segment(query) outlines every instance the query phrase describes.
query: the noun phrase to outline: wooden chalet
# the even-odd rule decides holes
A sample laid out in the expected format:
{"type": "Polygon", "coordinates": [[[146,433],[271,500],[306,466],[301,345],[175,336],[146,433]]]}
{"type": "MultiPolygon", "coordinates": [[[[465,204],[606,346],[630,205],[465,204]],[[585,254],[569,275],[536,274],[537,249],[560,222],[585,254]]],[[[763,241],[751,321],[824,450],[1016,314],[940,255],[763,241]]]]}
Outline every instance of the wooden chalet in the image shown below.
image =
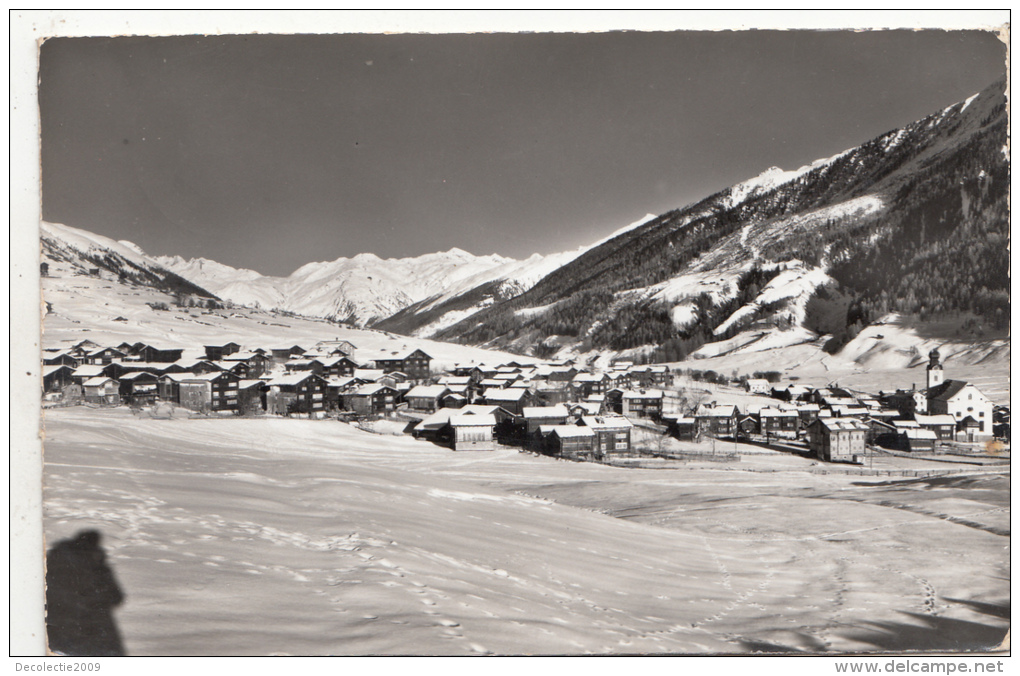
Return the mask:
{"type": "Polygon", "coordinates": [[[404,397],[409,409],[416,411],[429,412],[433,412],[441,408],[441,401],[444,396],[451,393],[450,389],[444,385],[420,385],[414,387],[407,392],[404,397]]]}
{"type": "Polygon", "coordinates": [[[440,408],[459,409],[470,403],[468,399],[465,395],[455,392],[451,392],[440,398],[440,408]]]}
{"type": "Polygon", "coordinates": [[[311,372],[316,375],[324,377],[324,364],[318,359],[301,358],[289,360],[284,363],[284,367],[287,373],[311,372]]]}
{"type": "Polygon", "coordinates": [[[221,345],[204,345],[206,359],[214,362],[222,360],[225,357],[239,352],[241,347],[238,343],[231,342],[221,345]]]}
{"type": "Polygon", "coordinates": [[[72,376],[74,369],[72,366],[64,364],[54,364],[42,366],[42,375],[43,391],[49,393],[56,392],[60,392],[69,385],[75,382],[72,376]]]}
{"type": "Polygon", "coordinates": [[[270,348],[271,359],[275,362],[282,363],[302,355],[307,351],[299,345],[293,345],[291,346],[285,346],[270,348]]]}
{"type": "Polygon", "coordinates": [[[542,452],[548,455],[576,460],[590,461],[596,459],[595,450],[597,442],[595,430],[591,427],[576,425],[547,425],[539,427],[538,431],[542,439],[542,452]]]}
{"type": "Polygon", "coordinates": [[[223,369],[214,363],[204,359],[181,359],[173,362],[174,372],[184,372],[197,374],[217,372],[223,369]]]}
{"type": "Polygon", "coordinates": [[[298,371],[277,377],[267,381],[268,391],[266,395],[267,412],[282,415],[289,415],[294,413],[314,415],[319,414],[325,410],[326,404],[327,381],[320,376],[310,371],[298,371]]]}
{"type": "Polygon", "coordinates": [[[85,380],[82,384],[83,398],[86,403],[109,405],[120,405],[119,382],[112,378],[104,376],[100,376],[85,380]]]}
{"type": "Polygon", "coordinates": [[[639,390],[637,391],[627,391],[622,394],[621,407],[621,412],[624,416],[656,419],[661,416],[663,404],[663,392],[659,390],[639,390]]]}
{"type": "Polygon", "coordinates": [[[72,345],[68,351],[77,358],[84,360],[92,352],[100,348],[101,346],[93,341],[86,339],[72,345]]]}
{"type": "Polygon", "coordinates": [[[195,373],[187,372],[173,372],[161,374],[158,378],[158,395],[161,400],[177,404],[180,404],[180,383],[188,379],[194,378],[195,373]]]}
{"type": "Polygon", "coordinates": [[[389,415],[396,411],[398,396],[397,390],[390,386],[377,383],[363,385],[352,391],[343,395],[345,409],[350,410],[359,415],[389,415]]]}
{"type": "Polygon", "coordinates": [[[86,380],[103,376],[108,376],[106,366],[99,364],[84,364],[73,370],[70,377],[73,382],[83,386],[86,380]]]}
{"type": "Polygon", "coordinates": [[[87,364],[96,365],[107,365],[114,361],[123,359],[127,354],[119,349],[111,347],[107,347],[90,352],[85,360],[87,364]]]}
{"type": "Polygon", "coordinates": [[[213,365],[220,371],[227,371],[236,375],[241,379],[254,378],[248,363],[244,361],[229,361],[223,360],[218,362],[213,362],[213,365]]]}
{"type": "Polygon", "coordinates": [[[63,352],[57,352],[43,355],[43,365],[48,366],[63,365],[71,367],[73,369],[78,367],[81,363],[80,359],[72,355],[70,352],[65,351],[63,352]]]}
{"type": "Polygon", "coordinates": [[[917,428],[909,428],[903,429],[900,433],[900,447],[907,451],[914,452],[929,452],[933,450],[937,442],[937,436],[935,432],[929,429],[919,427],[917,428]]]}
{"type": "Polygon", "coordinates": [[[697,440],[699,435],[697,421],[696,417],[690,416],[677,415],[675,416],[669,416],[664,418],[671,435],[680,440],[689,441],[697,440]]]}
{"type": "Polygon", "coordinates": [[[334,377],[326,378],[326,410],[341,410],[345,408],[344,399],[345,394],[353,391],[365,383],[352,377],[334,377]]]}
{"type": "Polygon", "coordinates": [[[734,435],[736,428],[738,412],[736,405],[719,405],[714,403],[700,405],[694,415],[697,421],[699,435],[717,437],[734,435]]]}
{"type": "Polygon", "coordinates": [[[797,412],[800,420],[799,425],[800,429],[806,429],[809,424],[819,417],[821,409],[818,404],[810,403],[797,403],[797,412]]]}
{"type": "Polygon", "coordinates": [[[432,357],[419,349],[407,349],[398,351],[383,350],[362,355],[362,360],[371,362],[376,369],[380,369],[387,373],[398,371],[407,375],[411,380],[424,381],[430,377],[430,364],[432,357]]]}
{"type": "Polygon", "coordinates": [[[931,415],[915,414],[914,417],[920,428],[929,430],[935,433],[937,440],[946,441],[954,440],[957,425],[952,415],[946,414],[935,414],[931,415]]]}
{"type": "Polygon", "coordinates": [[[266,395],[268,388],[265,381],[258,379],[241,379],[238,383],[238,411],[243,415],[252,415],[261,413],[266,410],[266,395]]]}
{"type": "Polygon", "coordinates": [[[603,394],[612,387],[611,382],[607,375],[603,373],[592,373],[582,372],[576,374],[572,382],[572,387],[574,388],[576,396],[580,399],[584,399],[594,394],[603,394]]]}
{"type": "Polygon", "coordinates": [[[417,423],[412,433],[417,438],[421,438],[437,443],[450,446],[455,450],[494,450],[496,445],[495,429],[499,421],[494,407],[469,406],[461,409],[441,408],[417,423]]]}
{"type": "Polygon", "coordinates": [[[503,408],[518,416],[522,415],[524,407],[531,406],[535,403],[535,399],[529,389],[512,388],[500,389],[491,388],[484,391],[482,397],[485,404],[495,405],[503,408]]]}
{"type": "Polygon", "coordinates": [[[231,363],[240,362],[247,365],[247,371],[246,378],[257,378],[266,373],[268,365],[270,361],[266,356],[257,352],[252,351],[248,352],[238,352],[226,355],[220,361],[223,363],[231,363]]]}
{"type": "Polygon", "coordinates": [[[158,362],[162,363],[173,362],[180,360],[183,354],[183,348],[161,348],[146,344],[136,344],[132,349],[131,355],[138,357],[141,361],[148,362],[158,362]]]}
{"type": "Polygon", "coordinates": [[[153,404],[158,396],[158,377],[154,374],[143,371],[133,371],[121,375],[119,379],[119,391],[122,402],[133,404],[153,404]]]}
{"type": "Polygon", "coordinates": [[[518,426],[527,434],[533,434],[541,426],[565,425],[569,416],[569,412],[565,406],[561,405],[553,405],[555,406],[523,407],[522,414],[518,420],[518,426]]]}
{"type": "Polygon", "coordinates": [[[737,428],[737,435],[744,437],[750,437],[761,433],[761,427],[759,419],[756,415],[748,414],[744,415],[738,415],[737,428]]]}
{"type": "Polygon", "coordinates": [[[628,369],[629,378],[631,383],[628,387],[648,388],[667,388],[672,386],[674,381],[673,374],[668,366],[659,364],[661,365],[653,365],[633,366],[628,369]]]}
{"type": "Polygon", "coordinates": [[[600,460],[614,452],[629,452],[632,447],[631,442],[631,432],[633,425],[626,417],[613,415],[604,416],[585,416],[580,419],[579,425],[590,428],[595,432],[595,439],[593,447],[595,458],[600,460]]]}
{"type": "Polygon", "coordinates": [[[207,373],[194,375],[189,378],[183,378],[178,382],[179,400],[180,405],[193,410],[202,411],[206,410],[214,412],[227,411],[235,412],[239,411],[238,390],[239,377],[235,374],[225,371],[207,373]]]}
{"type": "Polygon", "coordinates": [[[796,437],[799,427],[800,418],[797,410],[792,410],[766,407],[759,410],[757,417],[759,425],[759,434],[767,436],[796,437]]]}
{"type": "Polygon", "coordinates": [[[567,405],[568,413],[571,419],[575,422],[579,421],[583,416],[596,416],[605,414],[610,412],[605,409],[604,402],[598,402],[587,401],[583,402],[575,402],[567,405]]]}

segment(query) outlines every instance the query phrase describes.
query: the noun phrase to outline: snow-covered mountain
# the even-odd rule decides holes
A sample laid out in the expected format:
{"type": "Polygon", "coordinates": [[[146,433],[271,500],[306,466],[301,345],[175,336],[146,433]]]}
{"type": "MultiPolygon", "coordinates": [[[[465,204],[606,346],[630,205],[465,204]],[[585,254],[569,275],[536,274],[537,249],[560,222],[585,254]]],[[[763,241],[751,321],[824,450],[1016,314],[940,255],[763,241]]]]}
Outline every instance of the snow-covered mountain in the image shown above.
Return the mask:
{"type": "Polygon", "coordinates": [[[548,275],[592,249],[655,218],[654,214],[647,214],[642,218],[621,228],[604,238],[576,249],[543,256],[536,253],[523,261],[511,261],[506,264],[469,277],[454,285],[444,292],[408,306],[392,316],[376,324],[379,328],[409,335],[429,337],[449,326],[462,321],[492,304],[512,298],[529,290],[548,275]]]}
{"type": "Polygon", "coordinates": [[[312,317],[321,317],[361,326],[375,326],[400,333],[428,336],[497,301],[513,297],[528,290],[548,274],[609,239],[641,225],[655,216],[650,214],[594,243],[574,250],[544,256],[537,253],[522,261],[497,255],[477,256],[458,248],[403,259],[383,259],[369,252],[347,258],[306,264],[287,277],[266,276],[252,270],[235,268],[204,258],[186,260],[178,256],[154,257],[160,265],[234,303],[258,308],[282,310],[312,317]]]}
{"type": "Polygon", "coordinates": [[[474,278],[517,261],[497,255],[477,256],[457,248],[447,251],[400,259],[383,259],[371,253],[358,254],[354,257],[306,264],[287,277],[264,276],[252,270],[240,269],[205,259],[185,260],[177,256],[156,258],[162,265],[211,290],[225,300],[248,306],[282,310],[313,317],[321,317],[363,326],[395,313],[411,304],[442,293],[468,279],[474,278]]]}
{"type": "Polygon", "coordinates": [[[762,334],[755,350],[820,340],[828,351],[837,351],[868,325],[893,312],[922,318],[966,315],[972,324],[999,331],[1008,320],[1008,142],[1003,81],[974,96],[851,149],[787,172],[775,167],[691,205],[664,214],[596,246],[550,273],[524,294],[489,306],[434,334],[439,339],[506,348],[545,357],[564,357],[581,352],[627,352],[672,361],[711,354],[739,333],[762,334]]]}

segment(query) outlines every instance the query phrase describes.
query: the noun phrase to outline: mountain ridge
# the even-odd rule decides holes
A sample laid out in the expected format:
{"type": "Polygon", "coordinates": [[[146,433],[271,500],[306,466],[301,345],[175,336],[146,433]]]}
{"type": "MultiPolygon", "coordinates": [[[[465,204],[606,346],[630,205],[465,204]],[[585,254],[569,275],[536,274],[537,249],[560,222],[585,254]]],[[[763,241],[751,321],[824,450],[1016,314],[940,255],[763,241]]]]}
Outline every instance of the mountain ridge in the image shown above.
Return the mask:
{"type": "Polygon", "coordinates": [[[1005,269],[990,242],[997,242],[1006,231],[1005,192],[1009,164],[998,150],[1007,148],[1002,81],[972,97],[870,141],[791,172],[769,170],[687,206],[666,213],[591,250],[550,274],[526,293],[493,306],[438,333],[436,337],[473,344],[498,346],[545,355],[640,348],[654,358],[683,358],[708,342],[727,338],[715,330],[761,290],[741,280],[755,268],[801,267],[801,273],[835,271],[795,300],[801,305],[793,318],[782,303],[759,302],[760,313],[748,321],[772,321],[778,329],[813,321],[805,307],[819,286],[848,286],[851,305],[839,325],[814,327],[844,342],[853,329],[890,311],[914,312],[925,310],[901,283],[892,299],[852,275],[878,247],[886,252],[881,264],[892,271],[903,259],[919,256],[914,218],[938,219],[939,236],[952,238],[961,222],[974,231],[972,240],[995,259],[994,271],[972,292],[986,300],[976,308],[963,296],[949,300],[935,292],[924,292],[938,311],[974,309],[992,323],[1001,317],[1005,269]],[[722,267],[726,275],[713,287],[703,276],[722,267]],[[673,316],[692,313],[696,316],[689,326],[677,326],[673,316]],[[662,286],[673,286],[673,297],[650,298],[662,286]],[[988,182],[987,186],[965,184],[962,198],[956,182],[988,182]]]}

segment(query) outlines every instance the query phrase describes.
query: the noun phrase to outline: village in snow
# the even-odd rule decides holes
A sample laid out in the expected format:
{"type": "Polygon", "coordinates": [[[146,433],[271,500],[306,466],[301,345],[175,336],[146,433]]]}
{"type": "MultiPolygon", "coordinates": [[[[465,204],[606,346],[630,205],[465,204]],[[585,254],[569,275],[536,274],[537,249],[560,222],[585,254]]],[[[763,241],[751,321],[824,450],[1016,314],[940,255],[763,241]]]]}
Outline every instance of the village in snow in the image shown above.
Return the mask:
{"type": "Polygon", "coordinates": [[[149,416],[174,416],[177,407],[191,414],[218,416],[274,415],[339,421],[368,426],[383,421],[404,426],[405,433],[459,450],[494,450],[497,444],[569,459],[614,463],[642,463],[702,456],[721,461],[739,459],[736,453],[725,453],[724,442],[754,444],[827,462],[866,465],[878,453],[885,457],[924,458],[937,453],[940,460],[986,458],[994,464],[1009,435],[1009,406],[997,406],[972,383],[946,378],[937,348],[930,353],[925,386],[870,393],[833,386],[813,388],[779,380],[779,372],[757,373],[732,380],[712,372],[673,371],[668,365],[615,362],[608,370],[579,369],[575,363],[538,363],[524,359],[495,364],[458,364],[448,371],[433,372],[431,356],[420,349],[360,350],[348,340],[321,341],[312,346],[243,346],[237,342],[186,348],[124,342],[110,347],[85,339],[65,350],[50,347],[45,351],[43,380],[48,405],[125,406],[149,416]],[[719,441],[707,453],[669,442],[719,441]]]}

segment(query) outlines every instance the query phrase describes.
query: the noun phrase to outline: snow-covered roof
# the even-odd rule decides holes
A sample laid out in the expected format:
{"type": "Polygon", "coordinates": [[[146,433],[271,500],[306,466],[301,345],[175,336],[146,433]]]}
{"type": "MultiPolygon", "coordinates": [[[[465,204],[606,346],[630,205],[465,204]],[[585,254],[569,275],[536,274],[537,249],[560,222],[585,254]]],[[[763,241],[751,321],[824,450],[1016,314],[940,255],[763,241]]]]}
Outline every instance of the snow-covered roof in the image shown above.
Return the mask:
{"type": "Polygon", "coordinates": [[[111,378],[107,377],[95,377],[84,381],[83,386],[86,387],[95,387],[100,386],[108,382],[112,382],[116,383],[117,381],[111,378]]]}
{"type": "Polygon", "coordinates": [[[522,412],[524,418],[542,418],[565,417],[570,414],[566,407],[560,404],[551,406],[531,407],[523,407],[522,412]]]}
{"type": "Polygon", "coordinates": [[[935,432],[931,430],[922,428],[904,428],[900,433],[909,439],[918,440],[928,440],[932,441],[937,440],[937,436],[935,432]]]}
{"type": "Polygon", "coordinates": [[[160,379],[166,379],[177,382],[194,379],[196,374],[189,372],[179,372],[177,373],[166,373],[160,376],[160,379]]]}
{"type": "Polygon", "coordinates": [[[285,366],[290,367],[310,367],[314,363],[318,362],[321,366],[324,363],[320,360],[316,359],[297,359],[293,360],[289,360],[285,362],[285,366]]]}
{"type": "Polygon", "coordinates": [[[125,380],[132,381],[141,378],[146,378],[157,379],[155,375],[151,373],[143,371],[132,371],[134,372],[124,373],[120,375],[120,380],[125,380]]]}
{"type": "Polygon", "coordinates": [[[612,416],[582,416],[581,420],[585,426],[595,429],[613,430],[616,429],[628,429],[634,426],[626,417],[618,415],[612,416]]]}
{"type": "Polygon", "coordinates": [[[661,399],[664,393],[660,390],[647,390],[643,392],[631,390],[623,392],[623,399],[661,399]]]}
{"type": "Polygon", "coordinates": [[[72,374],[75,377],[84,377],[84,378],[100,376],[106,367],[103,365],[99,365],[85,364],[87,365],[82,365],[75,369],[72,374]]]}
{"type": "Polygon", "coordinates": [[[357,396],[370,396],[384,389],[388,389],[392,390],[394,389],[386,385],[375,383],[371,383],[362,386],[354,390],[353,394],[357,396]]]}
{"type": "Polygon", "coordinates": [[[307,379],[320,377],[309,371],[300,371],[302,372],[293,373],[277,376],[269,380],[268,384],[272,386],[287,386],[296,385],[307,379]]]}
{"type": "Polygon", "coordinates": [[[186,380],[191,381],[197,381],[210,382],[226,375],[229,377],[237,377],[236,375],[228,371],[219,371],[217,372],[212,372],[194,375],[192,375],[186,380]]]}
{"type": "Polygon", "coordinates": [[[595,435],[595,431],[592,427],[588,427],[576,425],[540,425],[539,432],[544,435],[551,434],[556,434],[560,439],[573,438],[590,438],[595,435]]]}
{"type": "Polygon", "coordinates": [[[449,424],[453,427],[485,426],[492,427],[497,424],[495,416],[490,414],[460,414],[449,417],[449,424]]]}
{"type": "Polygon", "coordinates": [[[570,409],[581,408],[585,415],[597,415],[601,410],[603,404],[596,402],[578,402],[570,405],[570,409]]]}
{"type": "Polygon", "coordinates": [[[817,422],[824,426],[831,431],[867,431],[868,427],[865,423],[855,418],[828,418],[830,419],[819,418],[817,422]]]}
{"type": "Polygon", "coordinates": [[[448,392],[450,389],[443,385],[419,385],[408,391],[406,395],[408,397],[418,397],[437,398],[448,392]]]}
{"type": "Polygon", "coordinates": [[[737,405],[727,404],[719,404],[712,406],[702,404],[696,411],[695,416],[706,418],[716,417],[718,418],[735,416],[737,412],[737,405]]]}
{"type": "Polygon", "coordinates": [[[334,377],[327,378],[327,385],[330,387],[346,387],[355,383],[357,379],[349,376],[345,377],[338,377],[334,376],[334,377]]]}
{"type": "Polygon", "coordinates": [[[514,388],[503,389],[491,388],[484,391],[483,396],[486,400],[501,401],[520,401],[528,391],[526,389],[514,388]]]}
{"type": "Polygon", "coordinates": [[[440,384],[452,386],[470,385],[471,380],[470,376],[444,376],[439,381],[440,384]]]}
{"type": "Polygon", "coordinates": [[[70,369],[73,373],[73,369],[67,365],[55,364],[57,365],[47,365],[43,366],[42,371],[43,376],[47,376],[61,369],[70,369]]]}
{"type": "Polygon", "coordinates": [[[766,407],[759,410],[759,416],[765,418],[765,417],[780,418],[795,418],[799,416],[796,410],[786,410],[770,407],[766,407]]]}
{"type": "Polygon", "coordinates": [[[955,421],[952,415],[946,414],[927,415],[915,413],[914,416],[917,423],[922,426],[927,425],[955,425],[955,421]]]}

